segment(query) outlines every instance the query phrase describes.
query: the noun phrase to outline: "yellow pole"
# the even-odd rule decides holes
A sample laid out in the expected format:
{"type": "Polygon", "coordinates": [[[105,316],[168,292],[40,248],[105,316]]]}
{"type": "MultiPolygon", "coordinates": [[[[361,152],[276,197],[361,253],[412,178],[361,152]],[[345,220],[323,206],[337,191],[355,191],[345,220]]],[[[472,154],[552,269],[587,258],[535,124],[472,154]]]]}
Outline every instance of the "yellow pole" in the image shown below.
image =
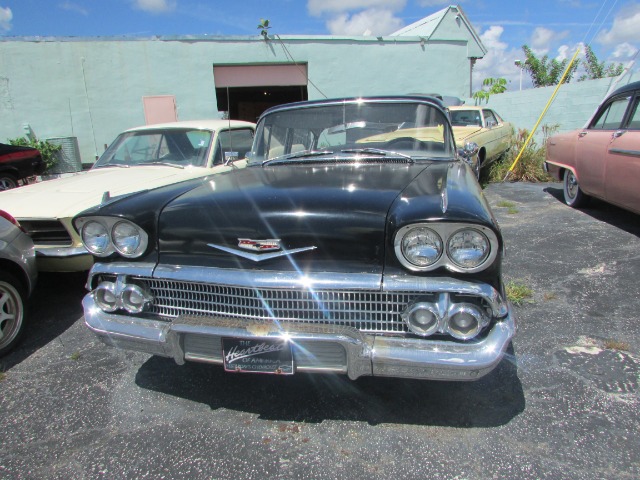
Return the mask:
{"type": "Polygon", "coordinates": [[[518,155],[512,164],[502,182],[506,181],[509,176],[519,161],[524,151],[531,140],[544,116],[555,98],[560,87],[563,83],[568,74],[580,51],[579,47],[573,56],[555,89],[528,137],[522,147],[518,155]]]}

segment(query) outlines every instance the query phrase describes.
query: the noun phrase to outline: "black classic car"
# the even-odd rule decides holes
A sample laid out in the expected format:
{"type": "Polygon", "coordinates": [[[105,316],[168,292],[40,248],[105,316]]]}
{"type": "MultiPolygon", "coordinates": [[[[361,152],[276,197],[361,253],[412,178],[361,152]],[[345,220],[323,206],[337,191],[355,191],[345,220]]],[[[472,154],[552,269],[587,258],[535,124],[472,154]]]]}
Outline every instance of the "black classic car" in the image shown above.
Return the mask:
{"type": "Polygon", "coordinates": [[[0,191],[18,187],[18,181],[28,177],[41,174],[45,168],[45,164],[41,156],[40,151],[34,148],[26,146],[19,146],[0,143],[0,191]]]}
{"type": "Polygon", "coordinates": [[[367,375],[449,380],[475,380],[492,370],[501,360],[516,330],[500,274],[504,247],[500,230],[463,151],[457,151],[446,111],[438,99],[410,96],[312,101],[273,107],[261,116],[247,167],[112,200],[73,219],[87,249],[99,258],[88,276],[89,293],[83,301],[86,325],[108,345],[175,358],[175,362],[195,361],[221,365],[228,371],[291,374],[297,372],[338,372],[352,379],[367,375]]]}

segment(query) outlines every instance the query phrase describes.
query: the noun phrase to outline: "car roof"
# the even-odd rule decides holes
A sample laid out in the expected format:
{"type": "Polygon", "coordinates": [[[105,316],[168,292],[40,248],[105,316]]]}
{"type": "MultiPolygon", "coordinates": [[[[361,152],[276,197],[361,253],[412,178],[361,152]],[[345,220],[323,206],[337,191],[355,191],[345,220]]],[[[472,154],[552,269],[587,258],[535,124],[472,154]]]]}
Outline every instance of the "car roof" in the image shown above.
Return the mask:
{"type": "Polygon", "coordinates": [[[638,90],[640,90],[640,81],[636,81],[638,82],[633,82],[626,85],[616,90],[610,94],[607,98],[614,96],[631,91],[638,90]]]}
{"type": "Polygon", "coordinates": [[[261,118],[267,114],[279,111],[285,111],[291,109],[308,107],[326,105],[331,105],[364,102],[390,102],[397,101],[401,102],[414,101],[425,103],[429,103],[443,110],[446,109],[439,98],[418,94],[410,94],[408,95],[370,96],[323,99],[319,100],[310,100],[283,104],[271,107],[263,112],[260,117],[261,118]]]}
{"type": "Polygon", "coordinates": [[[136,127],[126,130],[126,132],[162,129],[185,128],[209,130],[217,130],[231,126],[232,128],[251,127],[255,127],[254,123],[236,120],[212,119],[205,119],[201,120],[195,120],[171,122],[147,125],[136,127]]]}

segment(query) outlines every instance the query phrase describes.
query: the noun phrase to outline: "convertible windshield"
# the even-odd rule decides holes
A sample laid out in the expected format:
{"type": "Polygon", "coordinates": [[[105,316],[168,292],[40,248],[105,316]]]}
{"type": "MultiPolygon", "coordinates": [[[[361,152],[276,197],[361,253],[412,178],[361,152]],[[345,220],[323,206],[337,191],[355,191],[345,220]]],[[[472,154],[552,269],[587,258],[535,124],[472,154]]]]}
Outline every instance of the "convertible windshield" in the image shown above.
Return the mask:
{"type": "Polygon", "coordinates": [[[96,163],[93,168],[159,164],[179,166],[206,166],[210,146],[213,135],[213,131],[192,129],[173,129],[143,130],[123,133],[114,141],[96,163]]]}
{"type": "Polygon", "coordinates": [[[449,159],[453,157],[454,147],[449,124],[443,111],[431,104],[414,101],[369,100],[361,101],[354,100],[345,102],[330,102],[298,108],[288,108],[268,113],[260,120],[252,152],[252,162],[275,165],[270,159],[278,159],[277,164],[307,156],[322,162],[323,155],[332,158],[349,156],[376,156],[378,161],[395,157],[417,159],[423,158],[436,159],[449,159]]]}

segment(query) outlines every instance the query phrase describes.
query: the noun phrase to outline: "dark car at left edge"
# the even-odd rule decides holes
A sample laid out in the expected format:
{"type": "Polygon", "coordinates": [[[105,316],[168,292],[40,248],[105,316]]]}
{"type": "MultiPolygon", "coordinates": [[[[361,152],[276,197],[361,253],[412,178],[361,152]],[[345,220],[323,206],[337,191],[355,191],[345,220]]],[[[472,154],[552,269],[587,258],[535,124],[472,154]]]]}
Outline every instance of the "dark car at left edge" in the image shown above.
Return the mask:
{"type": "Polygon", "coordinates": [[[45,164],[42,158],[40,151],[32,147],[24,146],[11,145],[0,143],[0,191],[17,187],[20,181],[32,176],[42,174],[45,168],[45,164]]]}
{"type": "Polygon", "coordinates": [[[173,358],[179,365],[189,360],[221,366],[227,372],[293,375],[299,372],[344,374],[353,380],[365,375],[440,380],[475,380],[492,371],[502,361],[517,327],[502,278],[503,237],[464,151],[457,149],[447,113],[440,100],[423,96],[391,96],[302,102],[270,108],[260,117],[247,167],[107,201],[73,219],[87,249],[97,257],[86,283],[90,291],[83,300],[86,325],[107,345],[173,358]]]}

